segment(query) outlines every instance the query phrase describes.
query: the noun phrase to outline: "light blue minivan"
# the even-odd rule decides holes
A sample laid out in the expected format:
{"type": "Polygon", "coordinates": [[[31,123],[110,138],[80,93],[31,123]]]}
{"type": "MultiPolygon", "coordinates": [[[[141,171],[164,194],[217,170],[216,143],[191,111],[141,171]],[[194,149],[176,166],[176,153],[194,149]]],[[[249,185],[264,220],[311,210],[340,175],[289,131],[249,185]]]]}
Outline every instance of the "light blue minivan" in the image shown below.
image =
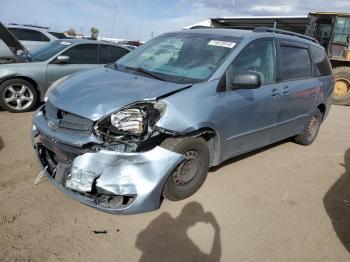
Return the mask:
{"type": "Polygon", "coordinates": [[[194,194],[205,181],[209,167],[216,166],[228,159],[290,137],[300,144],[309,145],[315,140],[321,124],[330,110],[333,79],[330,63],[323,48],[313,39],[289,32],[265,28],[258,28],[253,31],[228,29],[197,29],[164,34],[153,39],[109,66],[71,75],[55,82],[49,89],[45,97],[46,103],[35,114],[33,120],[33,144],[45,175],[64,192],[81,202],[107,212],[129,214],[159,209],[163,196],[171,200],[181,200],[194,194]]]}

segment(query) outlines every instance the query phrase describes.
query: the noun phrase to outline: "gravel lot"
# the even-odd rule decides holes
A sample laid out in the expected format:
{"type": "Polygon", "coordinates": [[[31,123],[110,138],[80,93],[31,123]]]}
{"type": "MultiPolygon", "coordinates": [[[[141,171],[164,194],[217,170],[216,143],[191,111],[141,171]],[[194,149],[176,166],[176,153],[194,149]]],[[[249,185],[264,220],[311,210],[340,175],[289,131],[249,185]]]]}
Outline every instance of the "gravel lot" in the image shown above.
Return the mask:
{"type": "Polygon", "coordinates": [[[207,180],[199,192],[189,199],[179,202],[164,201],[160,210],[144,214],[124,216],[106,214],[80,204],[65,196],[47,181],[34,187],[33,182],[39,171],[30,141],[31,117],[32,113],[16,114],[0,111],[0,261],[260,261],[350,261],[350,108],[334,106],[328,118],[322,127],[318,138],[312,146],[305,147],[286,141],[230,161],[210,172],[207,180]]]}

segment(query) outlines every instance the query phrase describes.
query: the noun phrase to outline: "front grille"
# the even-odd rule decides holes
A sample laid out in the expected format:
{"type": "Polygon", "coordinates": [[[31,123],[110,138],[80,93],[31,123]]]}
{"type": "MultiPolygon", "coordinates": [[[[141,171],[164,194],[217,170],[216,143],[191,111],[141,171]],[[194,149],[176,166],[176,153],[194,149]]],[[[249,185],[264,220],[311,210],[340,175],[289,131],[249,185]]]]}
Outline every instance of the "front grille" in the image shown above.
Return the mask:
{"type": "Polygon", "coordinates": [[[49,102],[46,102],[45,107],[45,117],[47,121],[52,123],[56,126],[53,128],[60,129],[70,131],[85,135],[89,135],[92,134],[94,124],[92,120],[81,117],[64,111],[59,109],[54,106],[49,102]]]}

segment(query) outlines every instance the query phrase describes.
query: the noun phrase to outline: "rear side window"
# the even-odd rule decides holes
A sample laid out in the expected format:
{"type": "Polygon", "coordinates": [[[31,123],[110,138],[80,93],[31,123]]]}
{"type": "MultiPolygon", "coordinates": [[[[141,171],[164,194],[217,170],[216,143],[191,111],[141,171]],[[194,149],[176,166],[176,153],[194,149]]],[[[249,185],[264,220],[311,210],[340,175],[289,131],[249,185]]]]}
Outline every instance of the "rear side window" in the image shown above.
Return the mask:
{"type": "Polygon", "coordinates": [[[107,64],[112,63],[116,61],[127,53],[128,53],[128,51],[122,48],[114,46],[106,45],[100,45],[100,64],[107,64]]]}
{"type": "Polygon", "coordinates": [[[19,30],[18,28],[18,40],[29,41],[49,42],[49,38],[42,33],[38,31],[28,29],[24,29],[20,28],[19,30]]]}
{"type": "Polygon", "coordinates": [[[307,48],[285,45],[280,45],[281,74],[282,80],[290,80],[306,78],[312,77],[312,65],[309,53],[307,48]]]}
{"type": "Polygon", "coordinates": [[[59,39],[67,39],[66,35],[62,33],[54,32],[49,32],[49,33],[59,39]]]}
{"type": "Polygon", "coordinates": [[[315,75],[318,77],[323,76],[327,76],[332,75],[332,68],[327,56],[327,55],[323,47],[319,47],[311,45],[310,48],[313,58],[315,66],[315,75]]]}
{"type": "Polygon", "coordinates": [[[98,45],[96,44],[80,44],[82,45],[77,45],[73,47],[67,51],[63,54],[70,57],[68,64],[98,64],[98,45]]]}

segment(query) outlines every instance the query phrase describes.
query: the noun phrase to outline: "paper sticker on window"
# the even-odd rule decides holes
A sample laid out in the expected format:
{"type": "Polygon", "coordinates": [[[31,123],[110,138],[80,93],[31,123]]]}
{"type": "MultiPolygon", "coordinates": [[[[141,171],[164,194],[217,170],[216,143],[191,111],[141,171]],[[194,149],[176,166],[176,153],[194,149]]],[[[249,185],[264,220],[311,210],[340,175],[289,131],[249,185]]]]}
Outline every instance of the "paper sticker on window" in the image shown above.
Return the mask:
{"type": "Polygon", "coordinates": [[[72,44],[72,43],[65,41],[61,41],[60,44],[68,46],[72,44]]]}
{"type": "Polygon", "coordinates": [[[233,48],[236,44],[237,43],[222,41],[216,40],[212,40],[207,44],[213,46],[217,46],[229,48],[233,48]]]}

